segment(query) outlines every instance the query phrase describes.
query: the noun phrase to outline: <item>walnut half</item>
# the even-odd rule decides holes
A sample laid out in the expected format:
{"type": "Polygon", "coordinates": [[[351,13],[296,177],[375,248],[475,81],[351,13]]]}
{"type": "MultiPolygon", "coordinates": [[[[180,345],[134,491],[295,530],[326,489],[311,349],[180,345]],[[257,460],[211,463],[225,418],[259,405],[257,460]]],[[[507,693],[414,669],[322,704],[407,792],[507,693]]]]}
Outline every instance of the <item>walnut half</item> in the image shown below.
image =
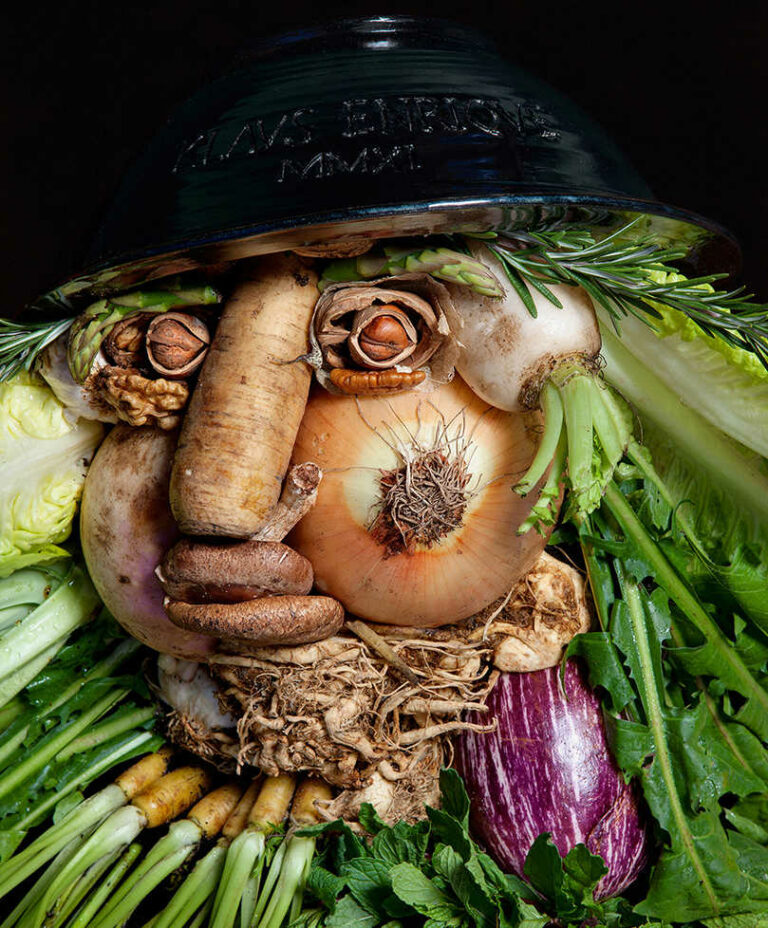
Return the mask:
{"type": "Polygon", "coordinates": [[[106,403],[114,409],[119,419],[133,426],[155,425],[164,430],[170,430],[178,426],[181,418],[179,414],[189,399],[189,388],[185,382],[146,378],[136,370],[110,366],[102,368],[96,375],[93,389],[106,403]]]}

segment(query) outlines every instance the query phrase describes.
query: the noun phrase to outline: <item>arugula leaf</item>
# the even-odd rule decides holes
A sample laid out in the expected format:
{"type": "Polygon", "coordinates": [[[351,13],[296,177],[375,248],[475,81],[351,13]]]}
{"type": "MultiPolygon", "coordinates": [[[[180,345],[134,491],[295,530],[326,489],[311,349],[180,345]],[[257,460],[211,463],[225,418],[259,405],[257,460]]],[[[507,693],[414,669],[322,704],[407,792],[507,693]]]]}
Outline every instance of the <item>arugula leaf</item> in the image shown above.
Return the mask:
{"type": "MultiPolygon", "coordinates": [[[[603,598],[603,622],[611,638],[594,638],[573,648],[590,662],[590,679],[609,691],[609,735],[615,758],[626,775],[637,776],[651,812],[663,830],[664,848],[652,871],[648,894],[635,908],[637,914],[678,922],[764,908],[765,878],[759,875],[759,854],[746,836],[725,828],[720,801],[726,795],[746,796],[765,789],[766,753],[758,738],[725,715],[723,696],[734,684],[732,668],[718,667],[721,682],[709,692],[697,677],[702,673],[714,673],[711,656],[701,652],[707,645],[677,647],[678,631],[685,623],[684,614],[665,588],[652,586],[656,575],[644,549],[627,558],[626,545],[634,545],[635,538],[624,538],[622,550],[604,516],[595,516],[584,528],[592,556],[611,566],[615,585],[603,598]],[[631,717],[620,717],[615,711],[619,705],[632,707],[631,717]],[[626,682],[634,689],[634,700],[627,699],[626,682]],[[619,664],[626,668],[625,684],[620,681],[619,664]],[[678,705],[670,694],[678,692],[678,705]]],[[[750,722],[747,699],[733,718],[750,722]]]]}

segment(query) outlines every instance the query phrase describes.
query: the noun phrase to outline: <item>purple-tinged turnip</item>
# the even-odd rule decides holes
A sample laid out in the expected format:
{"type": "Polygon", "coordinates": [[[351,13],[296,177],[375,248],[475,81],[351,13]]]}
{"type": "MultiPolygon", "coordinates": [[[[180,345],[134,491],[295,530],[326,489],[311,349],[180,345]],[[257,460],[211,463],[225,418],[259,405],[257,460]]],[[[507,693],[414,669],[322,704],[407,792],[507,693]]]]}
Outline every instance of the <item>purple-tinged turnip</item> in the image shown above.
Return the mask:
{"type": "Polygon", "coordinates": [[[482,715],[482,722],[498,721],[498,728],[491,733],[463,732],[456,737],[456,765],[465,780],[472,805],[471,822],[475,834],[502,867],[521,875],[528,851],[538,835],[548,831],[562,856],[579,842],[603,858],[608,870],[595,889],[598,899],[618,894],[636,879],[648,860],[648,841],[636,790],[626,783],[607,746],[599,700],[588,686],[585,673],[577,661],[568,661],[562,686],[558,667],[527,673],[503,673],[488,699],[488,711],[482,715]]]}
{"type": "Polygon", "coordinates": [[[199,661],[215,648],[215,638],[182,630],[169,621],[163,607],[163,592],[154,569],[180,535],[172,516],[168,499],[170,472],[177,435],[154,428],[137,428],[121,425],[113,429],[100,447],[90,467],[83,492],[81,515],[81,540],[87,567],[96,588],[105,605],[127,632],[156,651],[199,661]]]}

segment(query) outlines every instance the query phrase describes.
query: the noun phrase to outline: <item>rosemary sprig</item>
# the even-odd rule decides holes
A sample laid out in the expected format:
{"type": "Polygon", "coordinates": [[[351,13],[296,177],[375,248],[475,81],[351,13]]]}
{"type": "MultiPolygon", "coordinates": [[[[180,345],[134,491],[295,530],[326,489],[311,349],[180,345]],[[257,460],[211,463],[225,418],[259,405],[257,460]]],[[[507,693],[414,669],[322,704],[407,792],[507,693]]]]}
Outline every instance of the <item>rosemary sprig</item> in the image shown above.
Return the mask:
{"type": "Polygon", "coordinates": [[[49,322],[21,323],[0,319],[0,382],[7,380],[23,370],[30,370],[40,353],[50,344],[70,328],[74,320],[73,317],[49,322]]]}
{"type": "Polygon", "coordinates": [[[530,288],[537,290],[556,306],[562,305],[549,288],[553,284],[579,285],[611,316],[617,329],[622,315],[631,314],[650,324],[660,315],[651,303],[658,303],[682,312],[709,335],[722,338],[731,345],[753,352],[768,370],[768,306],[753,302],[743,288],[727,291],[715,291],[709,286],[729,275],[718,273],[676,281],[656,282],[651,272],[679,273],[672,263],[685,257],[686,249],[662,246],[647,236],[631,240],[628,235],[637,219],[599,241],[586,229],[573,227],[544,232],[516,232],[487,245],[501,263],[510,282],[532,314],[536,312],[530,288]]]}

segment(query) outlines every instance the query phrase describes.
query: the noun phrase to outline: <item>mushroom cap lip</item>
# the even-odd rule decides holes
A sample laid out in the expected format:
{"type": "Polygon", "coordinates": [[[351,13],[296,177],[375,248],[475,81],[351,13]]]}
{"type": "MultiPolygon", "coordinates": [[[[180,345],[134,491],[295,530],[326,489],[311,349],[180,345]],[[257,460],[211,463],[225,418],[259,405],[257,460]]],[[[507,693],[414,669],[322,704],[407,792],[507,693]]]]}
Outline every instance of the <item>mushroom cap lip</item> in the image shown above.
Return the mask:
{"type": "Polygon", "coordinates": [[[231,646],[240,640],[249,645],[296,645],[314,642],[326,638],[338,631],[344,620],[344,609],[337,600],[326,596],[308,596],[286,595],[282,596],[270,596],[244,602],[224,604],[219,603],[195,604],[166,599],[165,604],[166,613],[173,623],[187,630],[199,632],[227,640],[231,646]]]}
{"type": "Polygon", "coordinates": [[[279,542],[257,541],[206,543],[184,538],[166,553],[157,572],[158,577],[166,595],[173,599],[188,603],[231,603],[252,600],[268,595],[308,594],[313,584],[313,573],[311,563],[296,551],[279,542]]]}

